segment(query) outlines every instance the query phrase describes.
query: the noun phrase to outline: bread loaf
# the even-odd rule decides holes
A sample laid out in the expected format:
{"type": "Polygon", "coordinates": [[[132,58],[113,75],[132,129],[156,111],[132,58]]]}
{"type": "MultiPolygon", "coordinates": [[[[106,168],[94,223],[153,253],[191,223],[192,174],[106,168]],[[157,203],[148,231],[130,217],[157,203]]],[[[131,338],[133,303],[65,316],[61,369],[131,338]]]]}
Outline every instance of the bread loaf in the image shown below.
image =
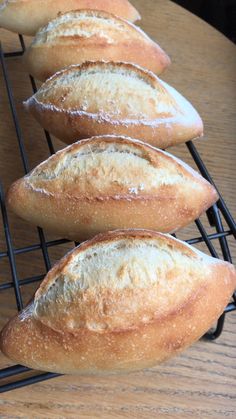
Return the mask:
{"type": "Polygon", "coordinates": [[[8,203],[12,210],[21,217],[36,225],[52,231],[60,236],[77,241],[86,240],[98,233],[121,228],[147,228],[165,232],[171,232],[186,225],[195,219],[215,202],[218,197],[214,187],[192,169],[179,160],[168,154],[138,141],[132,140],[124,137],[104,136],[81,141],[59,152],[41,164],[28,175],[14,183],[8,193],[8,203]]]}
{"type": "Polygon", "coordinates": [[[44,81],[58,71],[72,64],[80,64],[86,61],[106,60],[107,61],[126,61],[138,64],[151,70],[159,74],[169,65],[170,61],[166,53],[143,32],[132,24],[109,13],[93,10],[80,10],[73,11],[60,15],[46,26],[40,29],[26,54],[26,66],[29,73],[38,79],[44,81]]]}
{"type": "Polygon", "coordinates": [[[35,369],[69,374],[92,373],[125,372],[153,366],[175,355],[194,342],[210,328],[223,311],[236,285],[236,273],[234,267],[228,263],[214,259],[171,237],[145,230],[125,230],[101,235],[75,249],[64,258],[48,273],[30,305],[6,325],[1,334],[0,347],[4,354],[14,361],[35,369]]]}
{"type": "Polygon", "coordinates": [[[46,0],[0,0],[0,27],[25,35],[33,36],[41,26],[45,25],[54,18],[61,12],[79,9],[90,9],[103,10],[109,12],[133,22],[141,18],[137,10],[130,4],[128,0],[46,0]]]}
{"type": "Polygon", "coordinates": [[[191,104],[174,89],[152,73],[143,69],[139,66],[126,63],[100,62],[88,62],[81,65],[75,65],[59,72],[45,82],[40,88],[25,104],[26,108],[30,111],[41,125],[50,132],[65,142],[71,143],[77,140],[94,136],[107,134],[126,135],[162,148],[186,141],[202,135],[203,131],[203,125],[200,117],[191,104]]]}

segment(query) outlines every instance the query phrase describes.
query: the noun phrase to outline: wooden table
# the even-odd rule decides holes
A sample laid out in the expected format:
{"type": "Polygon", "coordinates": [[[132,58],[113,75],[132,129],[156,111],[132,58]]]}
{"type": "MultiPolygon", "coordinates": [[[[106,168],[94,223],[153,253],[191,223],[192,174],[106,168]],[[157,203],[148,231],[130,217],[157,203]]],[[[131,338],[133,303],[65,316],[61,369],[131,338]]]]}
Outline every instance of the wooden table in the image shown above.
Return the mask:
{"type": "MultiPolygon", "coordinates": [[[[192,417],[211,418],[236,417],[236,374],[235,365],[236,319],[235,313],[227,316],[224,333],[216,342],[200,341],[183,354],[161,366],[137,373],[123,376],[97,377],[62,377],[0,395],[0,418],[121,418],[192,417]]],[[[191,100],[202,116],[205,123],[205,138],[196,144],[207,166],[224,196],[232,213],[236,215],[235,189],[236,121],[235,115],[236,107],[236,48],[229,40],[195,16],[167,0],[132,0],[143,16],[141,25],[172,57],[172,66],[163,77],[187,97],[191,100]]],[[[8,67],[26,147],[29,157],[30,167],[47,157],[48,152],[42,131],[32,119],[24,113],[21,102],[31,94],[29,81],[22,65],[21,58],[8,59],[8,67]]],[[[1,93],[0,114],[0,176],[6,189],[11,182],[23,174],[14,128],[1,73],[0,88],[1,93]]],[[[14,245],[19,247],[38,242],[37,232],[27,224],[10,214],[10,224],[14,245]]],[[[41,253],[36,251],[22,256],[16,256],[18,274],[20,278],[45,272],[41,253]]],[[[0,328],[15,311],[13,290],[0,292],[0,328]]],[[[5,50],[15,49],[17,43],[16,36],[1,30],[1,37],[5,50]]],[[[11,279],[9,264],[0,260],[1,283],[11,279]]],[[[50,250],[50,256],[54,262],[64,254],[68,247],[64,245],[59,248],[50,250]]],[[[185,146],[170,150],[193,165],[185,146]]],[[[181,233],[181,237],[199,235],[192,225],[181,233]]],[[[36,286],[24,287],[23,292],[24,301],[30,298],[36,286]]],[[[1,225],[0,238],[1,243],[0,252],[5,248],[3,230],[1,225]]],[[[10,365],[6,359],[1,356],[0,367],[10,365]]],[[[235,244],[230,239],[232,254],[236,256],[235,244]]],[[[62,143],[56,141],[57,148],[63,147],[62,143]]]]}

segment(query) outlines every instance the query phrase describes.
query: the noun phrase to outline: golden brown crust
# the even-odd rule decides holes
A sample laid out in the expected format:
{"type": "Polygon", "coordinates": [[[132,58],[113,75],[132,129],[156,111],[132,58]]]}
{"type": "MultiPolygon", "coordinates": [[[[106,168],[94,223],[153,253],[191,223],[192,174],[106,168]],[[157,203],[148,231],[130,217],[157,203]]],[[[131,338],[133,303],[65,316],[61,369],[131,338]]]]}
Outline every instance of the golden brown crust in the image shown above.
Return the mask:
{"type": "MultiPolygon", "coordinates": [[[[221,314],[236,286],[236,274],[234,268],[230,264],[208,258],[204,261],[203,256],[202,267],[205,272],[197,287],[192,289],[191,296],[181,305],[172,304],[165,313],[159,313],[148,323],[138,324],[133,328],[126,328],[125,323],[123,328],[119,330],[105,330],[97,332],[81,327],[77,333],[57,332],[42,323],[34,317],[32,305],[19,315],[10,320],[1,333],[0,346],[4,354],[14,361],[36,369],[71,374],[125,372],[153,366],[175,355],[191,344],[206,332],[221,314]]],[[[109,233],[83,245],[87,249],[93,245],[108,240],[131,237],[144,240],[157,238],[182,251],[187,249],[190,259],[194,255],[195,251],[170,237],[161,236],[157,233],[142,231],[121,232],[109,233]]],[[[71,263],[74,254],[70,254],[59,263],[48,275],[55,279],[58,270],[62,272],[66,264],[71,263]]],[[[197,271],[193,274],[197,276],[201,273],[197,271]]],[[[76,252],[82,252],[78,248],[76,252]]]]}
{"type": "Polygon", "coordinates": [[[0,11],[0,27],[10,30],[14,32],[32,36],[36,33],[38,29],[46,24],[52,19],[56,17],[59,12],[64,12],[79,9],[92,9],[103,10],[109,12],[133,22],[140,19],[140,16],[138,12],[131,4],[128,0],[98,0],[94,1],[88,0],[17,0],[13,1],[5,0],[1,6],[0,11]]]}
{"type": "MultiPolygon", "coordinates": [[[[35,225],[38,225],[64,238],[78,241],[82,241],[92,237],[98,233],[119,228],[146,228],[164,232],[173,232],[183,227],[200,216],[196,209],[197,208],[185,209],[181,206],[186,205],[183,201],[176,203],[176,199],[172,197],[164,199],[152,197],[139,199],[135,198],[125,197],[117,199],[112,198],[102,199],[72,199],[68,196],[57,198],[25,189],[18,181],[13,186],[10,191],[8,197],[8,203],[13,210],[22,218],[35,225]]],[[[206,204],[200,207],[202,211],[206,210],[211,204],[206,199],[206,204]]],[[[212,202],[216,200],[216,195],[213,194],[212,202]]],[[[196,203],[193,199],[192,204],[196,203]]],[[[174,186],[172,190],[174,194],[174,186]]]]}
{"type": "Polygon", "coordinates": [[[152,71],[157,74],[161,74],[170,63],[170,59],[162,49],[155,43],[140,29],[130,23],[111,14],[104,12],[92,10],[80,10],[66,13],[51,21],[49,25],[43,28],[38,32],[34,41],[28,50],[25,57],[26,67],[30,74],[40,80],[44,81],[58,71],[72,64],[81,64],[87,61],[97,61],[101,60],[110,61],[124,61],[135,63],[152,71]]]}
{"type": "Polygon", "coordinates": [[[203,131],[203,126],[201,118],[189,102],[185,99],[174,89],[159,79],[152,73],[132,64],[124,63],[89,62],[78,66],[72,66],[56,74],[45,83],[36,94],[25,103],[26,107],[41,125],[63,141],[69,144],[77,140],[98,135],[124,135],[139,139],[158,147],[163,148],[190,140],[202,135],[203,131]],[[86,75],[89,82],[85,82],[81,75],[86,75]],[[117,88],[113,87],[116,82],[117,88]],[[79,86],[79,91],[75,86],[79,86]],[[85,106],[89,110],[84,110],[85,106]]]}
{"type": "Polygon", "coordinates": [[[171,122],[167,128],[165,121],[160,120],[154,125],[145,124],[141,121],[137,122],[120,122],[116,124],[108,120],[100,118],[99,122],[92,117],[85,114],[70,114],[66,112],[58,112],[53,109],[47,109],[39,108],[38,104],[33,99],[28,101],[26,107],[39,123],[43,127],[65,143],[70,144],[77,140],[88,138],[95,136],[109,135],[113,134],[119,136],[129,136],[140,140],[159,148],[163,149],[195,139],[202,135],[203,130],[201,121],[199,120],[196,126],[184,126],[182,121],[171,122]]]}
{"type": "Polygon", "coordinates": [[[38,225],[64,237],[79,241],[85,240],[99,233],[120,228],[145,228],[165,232],[171,232],[182,227],[195,219],[215,202],[218,197],[214,188],[197,173],[170,155],[138,141],[122,137],[111,136],[93,138],[79,142],[61,151],[40,165],[30,174],[14,183],[8,193],[7,201],[10,206],[19,216],[34,224],[38,225]],[[122,151],[120,161],[112,159],[112,152],[104,155],[103,160],[96,160],[95,150],[100,151],[108,150],[111,145],[122,151]],[[85,158],[86,172],[80,171],[80,175],[76,174],[79,166],[79,153],[89,149],[89,154],[85,158]],[[72,165],[73,161],[78,162],[63,176],[64,164],[72,165]],[[130,159],[125,162],[125,150],[136,159],[134,164],[130,159]],[[104,173],[106,178],[104,182],[104,173]]]}
{"type": "Polygon", "coordinates": [[[77,72],[82,73],[87,71],[85,70],[93,71],[97,69],[97,68],[105,71],[110,69],[115,72],[117,69],[123,71],[132,72],[136,75],[141,79],[145,80],[147,84],[149,84],[154,88],[158,88],[161,92],[166,93],[166,90],[162,84],[160,79],[151,72],[144,69],[137,65],[135,65],[129,62],[115,62],[93,61],[89,61],[79,65],[73,65],[66,68],[56,73],[43,84],[46,88],[50,87],[51,83],[62,77],[66,77],[72,75],[72,78],[77,72]]]}

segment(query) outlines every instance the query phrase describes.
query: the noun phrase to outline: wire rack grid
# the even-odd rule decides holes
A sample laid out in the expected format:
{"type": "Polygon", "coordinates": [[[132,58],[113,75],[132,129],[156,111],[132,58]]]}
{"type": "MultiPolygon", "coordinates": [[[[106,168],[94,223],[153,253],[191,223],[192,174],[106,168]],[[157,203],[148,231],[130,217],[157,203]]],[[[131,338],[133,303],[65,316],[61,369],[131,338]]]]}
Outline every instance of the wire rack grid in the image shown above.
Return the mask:
{"type": "MultiPolygon", "coordinates": [[[[50,271],[51,265],[48,249],[68,242],[68,240],[61,239],[61,240],[46,241],[44,233],[41,228],[37,228],[39,243],[30,246],[18,248],[14,248],[11,235],[5,202],[3,189],[0,183],[0,189],[1,211],[4,228],[6,247],[6,251],[0,251],[0,260],[4,258],[8,258],[11,271],[12,281],[0,284],[0,292],[4,292],[9,289],[14,289],[16,305],[19,312],[23,307],[21,288],[25,285],[41,281],[45,275],[37,275],[22,279],[18,277],[15,259],[16,255],[21,255],[38,250],[42,251],[43,258],[46,272],[50,271]]],[[[200,234],[199,237],[193,238],[185,241],[189,244],[196,244],[204,241],[210,253],[213,257],[218,258],[218,254],[213,243],[215,240],[219,242],[224,260],[232,262],[231,255],[227,238],[232,235],[236,240],[236,225],[219,191],[219,199],[217,203],[207,211],[207,216],[210,226],[215,228],[214,234],[208,234],[203,224],[199,219],[195,221],[198,230],[200,234]],[[227,230],[223,227],[222,216],[227,226],[227,230]]],[[[12,89],[6,65],[6,59],[23,55],[26,48],[23,36],[19,34],[20,50],[13,52],[4,52],[0,43],[0,60],[11,111],[23,166],[25,173],[29,173],[29,168],[28,159],[18,118],[12,89]]],[[[25,386],[59,376],[61,374],[35,372],[26,367],[20,365],[17,365],[0,370],[0,380],[5,382],[0,387],[0,392],[4,392],[25,386]],[[28,372],[30,376],[25,377],[28,372]],[[6,383],[6,378],[10,381],[6,383]]],[[[213,340],[220,336],[223,329],[226,314],[232,311],[236,310],[236,294],[234,294],[231,301],[227,306],[217,323],[215,330],[208,332],[205,336],[206,339],[213,340]]],[[[216,187],[194,144],[190,140],[186,145],[201,174],[216,187]]],[[[52,140],[48,132],[44,131],[44,133],[50,154],[54,154],[55,152],[52,140]]],[[[29,76],[33,92],[37,91],[36,84],[33,78],[29,76]]]]}

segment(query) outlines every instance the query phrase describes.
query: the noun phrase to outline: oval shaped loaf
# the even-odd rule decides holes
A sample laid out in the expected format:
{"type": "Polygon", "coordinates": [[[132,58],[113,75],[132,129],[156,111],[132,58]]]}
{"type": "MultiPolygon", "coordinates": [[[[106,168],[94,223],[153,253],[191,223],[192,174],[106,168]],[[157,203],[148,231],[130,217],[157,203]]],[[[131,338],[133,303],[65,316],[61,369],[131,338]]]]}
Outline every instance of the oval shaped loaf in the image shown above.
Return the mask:
{"type": "Polygon", "coordinates": [[[210,257],[171,237],[145,230],[125,230],[101,235],[75,249],[59,262],[47,275],[35,295],[33,302],[21,313],[15,317],[6,325],[1,334],[0,347],[4,354],[16,362],[38,370],[71,374],[104,372],[125,372],[153,366],[177,354],[204,334],[218,318],[223,311],[236,286],[236,273],[234,267],[228,263],[210,257]]]}
{"type": "Polygon", "coordinates": [[[103,10],[109,12],[133,22],[141,18],[137,10],[132,6],[128,0],[65,0],[0,0],[0,27],[1,27],[20,34],[33,36],[37,32],[39,28],[45,25],[54,18],[61,12],[79,9],[90,9],[103,10]]]}
{"type": "Polygon", "coordinates": [[[147,228],[169,233],[186,225],[195,219],[219,198],[213,186],[192,169],[179,160],[164,152],[140,142],[123,137],[110,137],[97,137],[82,141],[66,148],[39,165],[28,175],[14,183],[8,193],[8,203],[14,212],[23,218],[34,224],[53,231],[61,236],[77,241],[88,239],[98,233],[119,228],[147,228]]]}
{"type": "Polygon", "coordinates": [[[158,147],[163,148],[192,139],[203,134],[203,127],[201,119],[191,104],[174,89],[152,73],[136,65],[125,63],[101,62],[88,62],[81,65],[73,65],[57,73],[43,84],[35,95],[25,102],[26,107],[43,127],[60,139],[68,143],[93,136],[110,134],[125,135],[142,140],[158,147]]]}
{"type": "Polygon", "coordinates": [[[82,64],[83,62],[100,60],[111,61],[125,61],[134,63],[142,66],[159,74],[169,65],[170,60],[166,53],[141,30],[132,24],[109,13],[93,10],[77,10],[60,15],[46,26],[40,29],[28,50],[25,59],[28,72],[33,76],[40,80],[44,81],[58,71],[72,64],[82,64]]]}

